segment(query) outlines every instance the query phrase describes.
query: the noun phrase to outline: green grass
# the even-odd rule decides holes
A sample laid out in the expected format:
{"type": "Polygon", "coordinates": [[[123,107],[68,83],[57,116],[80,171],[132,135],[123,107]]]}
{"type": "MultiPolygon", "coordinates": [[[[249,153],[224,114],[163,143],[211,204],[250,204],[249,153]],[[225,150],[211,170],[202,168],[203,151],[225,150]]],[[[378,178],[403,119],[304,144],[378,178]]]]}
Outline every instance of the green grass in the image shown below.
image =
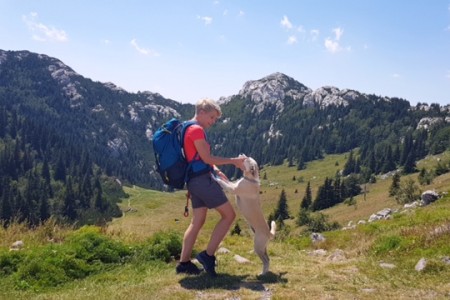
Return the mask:
{"type": "MultiPolygon", "coordinates": [[[[17,223],[7,230],[0,229],[0,250],[8,256],[7,260],[0,259],[0,264],[9,266],[8,273],[0,274],[0,299],[239,299],[446,299],[450,298],[450,266],[443,263],[442,256],[450,256],[450,195],[426,207],[395,214],[392,219],[359,225],[355,229],[325,232],[326,241],[315,244],[290,219],[286,222],[288,230],[278,232],[276,239],[270,243],[268,249],[271,260],[271,273],[263,277],[257,277],[262,267],[259,259],[252,251],[252,234],[238,212],[238,221],[243,231],[240,236],[227,236],[222,245],[231,252],[217,255],[219,279],[211,279],[204,275],[196,276],[176,275],[174,269],[176,263],[164,249],[178,249],[177,240],[159,238],[160,232],[172,232],[181,236],[191,220],[183,216],[186,192],[166,193],[126,186],[125,190],[129,197],[120,204],[125,212],[124,216],[99,229],[93,239],[119,252],[130,247],[135,255],[92,271],[87,255],[81,251],[79,265],[69,259],[65,264],[80,272],[91,271],[87,276],[81,276],[50,286],[36,285],[32,288],[18,288],[13,268],[24,254],[42,258],[35,263],[39,266],[55,267],[54,260],[65,262],[60,256],[51,254],[55,247],[69,247],[73,235],[87,237],[72,229],[61,227],[52,222],[31,231],[17,223]],[[13,253],[7,251],[14,240],[23,240],[26,249],[13,253]],[[415,265],[422,257],[428,259],[428,265],[422,273],[414,270],[415,265]],[[327,257],[341,249],[346,257],[340,261],[332,261],[327,257]],[[248,264],[237,264],[233,255],[240,255],[250,260],[248,264]],[[395,264],[395,269],[385,269],[380,267],[381,262],[395,264]],[[328,252],[323,256],[311,254],[318,248],[328,252]],[[165,257],[156,260],[150,257],[165,257]]],[[[262,181],[262,206],[266,216],[275,208],[282,189],[285,189],[291,215],[296,215],[308,181],[312,182],[313,198],[326,176],[331,177],[345,164],[346,155],[335,155],[308,164],[307,169],[299,171],[285,166],[265,167],[260,173],[268,178],[262,181]]],[[[391,181],[378,179],[377,183],[366,186],[367,194],[356,197],[356,206],[339,205],[323,211],[330,219],[345,226],[350,221],[367,220],[371,214],[385,208],[400,209],[399,205],[386,193],[391,181]]],[[[195,246],[195,251],[201,251],[206,245],[218,215],[212,210],[195,246]]],[[[430,186],[421,186],[422,190],[435,189],[441,192],[450,190],[450,172],[436,178],[430,186]]],[[[438,157],[430,157],[418,163],[418,167],[434,168],[438,157]]],[[[65,277],[57,270],[49,277],[57,281],[65,277]]],[[[444,153],[440,159],[450,158],[450,153],[444,153]]],[[[111,259],[117,257],[106,251],[111,259]]],[[[99,249],[87,247],[94,252],[99,249]]],[[[414,173],[411,178],[418,178],[414,173]]]]}

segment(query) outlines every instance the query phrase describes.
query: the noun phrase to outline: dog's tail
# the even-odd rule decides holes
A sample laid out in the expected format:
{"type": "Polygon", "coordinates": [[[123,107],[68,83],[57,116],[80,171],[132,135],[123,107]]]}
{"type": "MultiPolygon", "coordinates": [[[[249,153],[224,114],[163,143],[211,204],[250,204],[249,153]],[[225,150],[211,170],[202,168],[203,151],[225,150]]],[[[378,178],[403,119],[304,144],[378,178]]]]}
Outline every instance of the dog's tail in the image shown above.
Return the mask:
{"type": "Polygon", "coordinates": [[[272,220],[271,223],[271,228],[270,230],[271,238],[274,238],[275,237],[276,229],[277,225],[276,227],[276,222],[272,220]]]}

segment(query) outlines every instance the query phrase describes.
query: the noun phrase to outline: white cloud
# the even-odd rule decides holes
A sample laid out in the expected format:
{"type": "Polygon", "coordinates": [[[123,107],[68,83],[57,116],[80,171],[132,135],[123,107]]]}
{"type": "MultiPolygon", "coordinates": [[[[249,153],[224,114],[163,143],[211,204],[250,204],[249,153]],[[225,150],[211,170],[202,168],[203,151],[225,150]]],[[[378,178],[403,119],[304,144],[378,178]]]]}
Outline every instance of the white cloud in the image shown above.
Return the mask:
{"type": "Polygon", "coordinates": [[[336,41],[334,41],[330,38],[326,38],[324,43],[325,47],[329,52],[334,53],[335,53],[341,50],[341,49],[338,42],[336,41]]]}
{"type": "Polygon", "coordinates": [[[312,29],[311,31],[310,29],[310,34],[313,41],[316,41],[318,38],[320,34],[320,31],[317,29],[312,29]]]}
{"type": "Polygon", "coordinates": [[[60,29],[54,28],[56,27],[46,25],[42,23],[38,22],[38,15],[36,12],[32,12],[28,15],[23,15],[22,17],[23,23],[24,21],[28,28],[32,33],[32,38],[37,41],[41,41],[43,42],[47,41],[66,42],[68,41],[68,37],[65,31],[60,29]]]}
{"type": "Polygon", "coordinates": [[[401,77],[401,75],[397,73],[393,73],[392,75],[391,73],[391,77],[392,77],[396,79],[401,77]]]}
{"type": "Polygon", "coordinates": [[[348,51],[351,51],[351,46],[348,46],[344,48],[342,48],[340,44],[340,40],[343,35],[344,31],[342,28],[338,27],[337,28],[333,28],[332,31],[333,31],[335,36],[334,39],[327,37],[324,42],[325,47],[328,51],[332,53],[336,53],[344,49],[348,51]]]}
{"type": "Polygon", "coordinates": [[[297,39],[296,36],[290,36],[288,39],[287,43],[290,45],[297,43],[297,39]]]}
{"type": "Polygon", "coordinates": [[[342,30],[339,26],[338,28],[334,28],[333,31],[335,34],[335,40],[338,41],[339,41],[341,37],[343,34],[343,28],[342,30]]]}
{"type": "Polygon", "coordinates": [[[103,44],[107,45],[111,44],[111,41],[107,39],[102,39],[100,42],[103,44]]]}
{"type": "Polygon", "coordinates": [[[133,47],[136,50],[140,53],[144,55],[156,56],[160,56],[159,53],[153,50],[140,47],[137,42],[136,39],[132,39],[130,43],[133,47]]]}
{"type": "Polygon", "coordinates": [[[287,16],[283,16],[283,18],[280,23],[282,27],[286,28],[287,29],[292,29],[293,25],[292,24],[289,20],[287,16]]]}
{"type": "Polygon", "coordinates": [[[244,11],[240,10],[238,14],[239,17],[243,17],[245,15],[244,11]]]}
{"type": "Polygon", "coordinates": [[[223,16],[226,16],[228,14],[228,10],[226,8],[223,13],[223,16]]]}
{"type": "Polygon", "coordinates": [[[197,19],[199,19],[203,21],[205,25],[210,25],[212,23],[213,19],[212,17],[206,16],[200,17],[202,16],[197,16],[197,19]]]}
{"type": "Polygon", "coordinates": [[[449,79],[450,79],[450,71],[447,71],[446,78],[449,79]]]}

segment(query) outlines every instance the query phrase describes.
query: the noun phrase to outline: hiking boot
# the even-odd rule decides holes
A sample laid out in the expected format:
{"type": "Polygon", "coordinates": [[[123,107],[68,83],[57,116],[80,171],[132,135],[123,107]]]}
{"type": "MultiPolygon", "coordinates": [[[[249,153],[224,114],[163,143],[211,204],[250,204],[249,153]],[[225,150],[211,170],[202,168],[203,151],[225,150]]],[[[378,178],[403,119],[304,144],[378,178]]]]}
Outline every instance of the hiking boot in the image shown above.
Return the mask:
{"type": "Polygon", "coordinates": [[[216,259],[214,255],[213,256],[207,255],[206,251],[207,250],[203,251],[196,256],[197,260],[202,264],[206,272],[212,277],[216,277],[217,275],[216,271],[215,270],[215,265],[216,259]]]}
{"type": "Polygon", "coordinates": [[[190,261],[186,262],[181,262],[177,264],[176,269],[176,273],[178,274],[183,273],[192,275],[196,275],[200,274],[202,270],[198,268],[195,264],[190,261]]]}

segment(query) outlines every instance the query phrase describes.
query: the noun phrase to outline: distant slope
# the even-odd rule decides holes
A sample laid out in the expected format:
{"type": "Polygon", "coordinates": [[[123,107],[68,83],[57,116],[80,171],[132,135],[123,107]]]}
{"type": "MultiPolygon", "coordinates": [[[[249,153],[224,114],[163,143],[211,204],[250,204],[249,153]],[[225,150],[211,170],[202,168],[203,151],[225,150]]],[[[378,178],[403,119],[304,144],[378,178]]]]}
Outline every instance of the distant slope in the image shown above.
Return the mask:
{"type": "MultiPolygon", "coordinates": [[[[281,165],[285,160],[301,169],[304,163],[318,159],[327,154],[340,154],[358,147],[362,150],[360,157],[362,165],[369,169],[367,176],[381,172],[389,151],[411,152],[410,147],[418,149],[411,156],[411,160],[418,160],[429,154],[436,154],[450,148],[450,106],[442,107],[435,104],[419,104],[412,108],[407,100],[364,94],[354,90],[323,87],[314,91],[292,78],[282,73],[273,73],[263,78],[246,82],[238,93],[220,99],[224,117],[208,133],[214,155],[235,156],[241,153],[253,156],[262,165],[281,165]],[[372,156],[378,162],[378,166],[369,166],[372,156]],[[406,148],[404,142],[410,138],[414,142],[406,148]]],[[[195,107],[191,104],[183,104],[151,92],[130,93],[111,83],[96,82],[82,76],[56,58],[27,51],[0,51],[0,104],[10,114],[13,110],[20,117],[45,128],[78,145],[91,155],[92,160],[109,175],[118,177],[121,181],[162,190],[162,182],[155,172],[153,151],[150,141],[155,130],[165,121],[174,116],[184,120],[193,116],[195,107]]],[[[238,175],[233,168],[224,167],[229,176],[238,175]]],[[[406,157],[395,162],[399,166],[405,165],[406,157]]]]}

